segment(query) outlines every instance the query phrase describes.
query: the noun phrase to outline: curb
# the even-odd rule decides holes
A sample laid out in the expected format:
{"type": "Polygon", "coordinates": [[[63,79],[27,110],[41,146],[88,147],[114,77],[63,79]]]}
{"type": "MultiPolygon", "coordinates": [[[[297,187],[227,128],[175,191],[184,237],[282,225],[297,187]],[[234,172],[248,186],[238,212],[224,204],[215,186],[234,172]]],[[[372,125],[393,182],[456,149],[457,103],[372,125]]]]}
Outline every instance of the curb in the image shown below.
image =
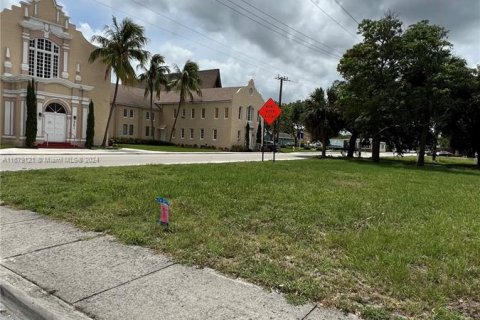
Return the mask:
{"type": "Polygon", "coordinates": [[[4,267],[0,265],[0,297],[4,305],[10,311],[19,319],[38,320],[92,320],[91,318],[76,310],[73,306],[50,294],[41,288],[4,267]]]}

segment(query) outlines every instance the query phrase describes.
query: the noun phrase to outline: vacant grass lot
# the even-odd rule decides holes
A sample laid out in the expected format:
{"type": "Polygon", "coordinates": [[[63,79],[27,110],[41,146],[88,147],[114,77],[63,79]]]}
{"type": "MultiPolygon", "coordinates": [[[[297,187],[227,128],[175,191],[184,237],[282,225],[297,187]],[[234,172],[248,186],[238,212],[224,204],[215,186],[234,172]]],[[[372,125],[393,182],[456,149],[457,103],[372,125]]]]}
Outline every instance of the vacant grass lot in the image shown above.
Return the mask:
{"type": "Polygon", "coordinates": [[[107,232],[130,244],[145,245],[170,254],[180,262],[210,267],[257,282],[285,293],[294,301],[318,301],[345,309],[361,311],[367,319],[388,319],[388,314],[394,312],[415,318],[462,319],[461,314],[479,319],[480,312],[480,170],[459,167],[430,166],[419,170],[407,161],[386,161],[378,166],[367,161],[325,160],[305,160],[273,163],[259,163],[50,170],[2,174],[1,198],[9,205],[31,209],[53,217],[70,221],[86,229],[107,232]],[[155,224],[159,210],[153,199],[158,196],[164,196],[172,201],[171,229],[167,233],[155,224]]]}

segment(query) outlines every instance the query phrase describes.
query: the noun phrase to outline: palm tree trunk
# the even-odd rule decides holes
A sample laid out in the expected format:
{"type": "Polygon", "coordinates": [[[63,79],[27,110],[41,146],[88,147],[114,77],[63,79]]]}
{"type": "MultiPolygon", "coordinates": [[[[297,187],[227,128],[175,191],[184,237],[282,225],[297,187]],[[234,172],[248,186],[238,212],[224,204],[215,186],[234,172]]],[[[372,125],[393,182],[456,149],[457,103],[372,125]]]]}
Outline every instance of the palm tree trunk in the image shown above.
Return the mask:
{"type": "Polygon", "coordinates": [[[155,139],[154,121],[153,120],[153,90],[151,90],[150,93],[150,118],[151,128],[151,132],[148,132],[152,135],[151,136],[153,142],[155,139]]]}
{"type": "Polygon", "coordinates": [[[106,147],[108,132],[111,119],[112,115],[116,105],[116,99],[118,91],[119,81],[119,79],[117,75],[115,90],[114,95],[111,106],[109,114],[105,131],[103,140],[101,145],[102,149],[106,147]]]}
{"type": "Polygon", "coordinates": [[[177,110],[175,118],[171,131],[169,140],[170,144],[172,142],[173,132],[174,132],[177,121],[179,114],[180,109],[183,101],[182,101],[181,97],[179,103],[177,110]]]}

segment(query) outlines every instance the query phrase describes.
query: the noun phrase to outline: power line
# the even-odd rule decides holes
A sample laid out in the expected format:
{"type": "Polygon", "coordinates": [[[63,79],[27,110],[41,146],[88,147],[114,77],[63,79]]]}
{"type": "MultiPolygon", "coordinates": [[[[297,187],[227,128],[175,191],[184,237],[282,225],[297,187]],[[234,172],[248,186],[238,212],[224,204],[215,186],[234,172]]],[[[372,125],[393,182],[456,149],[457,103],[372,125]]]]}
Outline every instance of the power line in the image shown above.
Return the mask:
{"type": "Polygon", "coordinates": [[[358,25],[360,24],[352,15],[341,3],[339,0],[335,0],[335,1],[346,14],[358,25]]]}
{"type": "MultiPolygon", "coordinates": [[[[272,69],[266,68],[260,65],[257,65],[245,60],[241,59],[223,51],[209,46],[203,43],[190,38],[178,33],[149,22],[144,20],[145,23],[164,31],[202,46],[210,50],[218,52],[228,57],[232,57],[232,58],[252,66],[258,68],[271,72],[275,73],[272,69]]],[[[114,7],[104,3],[98,0],[90,0],[92,1],[128,16],[134,18],[136,18],[143,21],[143,20],[125,11],[114,7]]]]}
{"type": "Polygon", "coordinates": [[[346,32],[356,38],[358,38],[358,36],[354,34],[347,29],[338,21],[330,15],[324,10],[323,10],[315,0],[310,0],[312,3],[313,4],[320,10],[328,17],[333,21],[346,32]]]}
{"type": "MultiPolygon", "coordinates": [[[[323,54],[336,58],[340,58],[339,56],[325,50],[325,49],[318,47],[303,40],[299,40],[292,34],[277,26],[270,24],[286,33],[282,33],[259,21],[230,6],[227,4],[219,0],[215,0],[219,3],[237,13],[260,25],[269,30],[281,36],[297,43],[308,48],[323,54]],[[291,36],[293,38],[289,38],[287,35],[291,36]]],[[[228,1],[238,6],[238,5],[229,0],[228,1]]]]}
{"type": "Polygon", "coordinates": [[[340,54],[342,54],[343,53],[330,46],[322,42],[317,40],[298,30],[286,24],[280,20],[266,12],[257,7],[250,3],[244,0],[239,0],[242,2],[255,9],[265,15],[269,17],[278,23],[285,26],[306,38],[310,40],[320,44],[340,54]]]}
{"type": "Polygon", "coordinates": [[[203,37],[222,46],[227,48],[231,50],[252,60],[268,66],[272,68],[276,68],[268,63],[259,60],[246,54],[245,53],[238,50],[234,49],[230,46],[206,35],[205,34],[178,21],[166,15],[152,9],[147,6],[143,5],[140,0],[133,0],[135,3],[142,7],[163,18],[170,21],[203,37]]]}

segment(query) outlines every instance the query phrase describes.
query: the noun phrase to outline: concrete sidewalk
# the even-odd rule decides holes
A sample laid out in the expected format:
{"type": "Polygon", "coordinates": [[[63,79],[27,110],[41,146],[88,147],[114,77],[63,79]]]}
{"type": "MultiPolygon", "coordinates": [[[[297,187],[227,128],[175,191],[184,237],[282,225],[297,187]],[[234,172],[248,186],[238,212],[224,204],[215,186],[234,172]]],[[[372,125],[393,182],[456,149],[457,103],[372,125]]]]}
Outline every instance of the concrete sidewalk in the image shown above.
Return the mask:
{"type": "Polygon", "coordinates": [[[50,220],[28,211],[19,211],[0,206],[0,287],[2,302],[21,318],[56,319],[174,319],[343,319],[359,319],[353,315],[345,315],[338,311],[324,309],[313,304],[294,306],[287,303],[284,297],[243,281],[226,277],[210,269],[198,269],[180,265],[163,255],[156,254],[148,249],[120,244],[111,237],[100,233],[83,232],[67,224],[50,220]]]}

